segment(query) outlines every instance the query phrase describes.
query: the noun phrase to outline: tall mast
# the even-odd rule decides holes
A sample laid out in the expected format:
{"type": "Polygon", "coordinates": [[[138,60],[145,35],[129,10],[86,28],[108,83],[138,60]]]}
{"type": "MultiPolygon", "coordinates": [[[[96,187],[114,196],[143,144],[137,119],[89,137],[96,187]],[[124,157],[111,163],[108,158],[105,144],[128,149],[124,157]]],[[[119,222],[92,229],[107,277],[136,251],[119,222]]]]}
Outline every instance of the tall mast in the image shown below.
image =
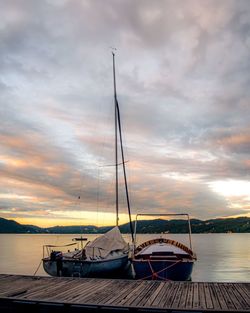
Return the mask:
{"type": "Polygon", "coordinates": [[[116,226],[120,225],[119,224],[119,202],[118,200],[119,196],[118,191],[119,193],[118,186],[118,149],[117,145],[118,137],[117,120],[118,122],[117,113],[117,104],[116,106],[117,101],[116,84],[115,65],[115,55],[113,51],[112,50],[113,62],[113,74],[114,92],[114,97],[115,115],[115,169],[116,181],[115,186],[116,204],[116,226]]]}
{"type": "Polygon", "coordinates": [[[121,122],[119,106],[117,98],[116,87],[115,66],[115,56],[114,52],[112,52],[113,58],[113,66],[114,86],[114,92],[115,112],[115,146],[116,150],[115,154],[116,158],[116,201],[117,225],[118,227],[118,220],[119,222],[118,215],[118,161],[117,144],[118,134],[117,129],[117,125],[119,129],[119,134],[121,153],[123,169],[124,180],[125,186],[126,195],[128,211],[129,216],[130,230],[133,244],[134,242],[134,234],[132,221],[131,216],[130,203],[128,189],[126,171],[125,163],[123,146],[122,133],[121,122]]]}

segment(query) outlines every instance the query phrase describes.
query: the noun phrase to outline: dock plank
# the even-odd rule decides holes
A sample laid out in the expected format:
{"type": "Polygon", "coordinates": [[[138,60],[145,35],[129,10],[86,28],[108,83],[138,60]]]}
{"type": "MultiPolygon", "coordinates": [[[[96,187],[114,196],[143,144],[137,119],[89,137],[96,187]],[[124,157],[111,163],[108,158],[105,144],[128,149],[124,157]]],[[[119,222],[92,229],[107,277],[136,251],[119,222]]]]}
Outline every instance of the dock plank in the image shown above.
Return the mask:
{"type": "Polygon", "coordinates": [[[214,284],[209,283],[208,285],[209,289],[213,304],[213,307],[216,308],[221,309],[221,307],[218,297],[217,293],[214,287],[214,284]]]}
{"type": "Polygon", "coordinates": [[[89,292],[86,293],[86,292],[81,293],[79,296],[74,298],[74,302],[79,303],[95,303],[94,299],[96,298],[101,291],[105,288],[110,288],[111,285],[112,287],[112,281],[106,280],[101,280],[103,281],[98,281],[98,284],[96,284],[96,281],[93,281],[89,287],[89,292]]]}
{"type": "Polygon", "coordinates": [[[179,282],[161,281],[147,281],[143,280],[139,281],[115,279],[80,278],[40,277],[13,275],[0,275],[0,312],[9,305],[10,307],[9,312],[15,312],[10,308],[20,302],[24,307],[26,305],[36,310],[40,305],[43,312],[46,305],[46,312],[76,312],[83,311],[86,306],[91,313],[94,310],[109,312],[112,308],[116,312],[124,310],[134,312],[164,312],[168,311],[183,312],[189,312],[193,311],[202,312],[250,312],[249,301],[250,283],[244,283],[179,282]]]}
{"type": "Polygon", "coordinates": [[[225,288],[223,283],[221,283],[220,286],[220,288],[222,292],[222,294],[225,300],[228,310],[235,310],[236,308],[230,296],[225,288]]]}
{"type": "Polygon", "coordinates": [[[184,282],[186,283],[183,283],[183,288],[182,293],[178,307],[182,309],[185,308],[187,299],[188,287],[188,283],[184,282]]]}
{"type": "Polygon", "coordinates": [[[141,291],[141,281],[137,281],[136,284],[133,284],[133,288],[130,288],[129,293],[125,296],[124,296],[122,300],[121,298],[119,302],[118,300],[118,305],[124,305],[129,304],[131,299],[141,291]]]}
{"type": "Polygon", "coordinates": [[[143,296],[138,304],[138,306],[142,307],[145,306],[145,305],[148,300],[158,287],[160,283],[157,281],[153,281],[150,285],[147,291],[144,296],[143,296]]]}
{"type": "Polygon", "coordinates": [[[206,304],[206,308],[209,309],[213,309],[214,307],[212,298],[210,293],[209,284],[207,283],[202,284],[204,285],[204,291],[206,304]]]}
{"type": "Polygon", "coordinates": [[[173,302],[172,303],[173,308],[176,308],[177,309],[179,305],[182,295],[183,290],[184,282],[179,282],[178,284],[178,288],[173,302]]]}
{"type": "Polygon", "coordinates": [[[154,281],[145,281],[146,285],[145,288],[143,288],[137,297],[133,299],[132,303],[130,304],[133,306],[141,306],[141,302],[143,302],[143,300],[142,300],[150,291],[153,287],[153,285],[154,281]]]}
{"type": "Polygon", "coordinates": [[[206,303],[205,296],[204,285],[201,281],[198,286],[199,292],[199,308],[204,309],[206,309],[206,303]]]}
{"type": "Polygon", "coordinates": [[[220,286],[219,283],[215,283],[214,282],[213,287],[217,296],[218,300],[221,310],[227,310],[227,304],[223,296],[223,292],[221,290],[219,286],[220,286]]]}
{"type": "Polygon", "coordinates": [[[162,282],[160,282],[155,290],[151,293],[150,298],[149,296],[145,304],[143,305],[148,306],[148,305],[151,306],[154,301],[158,296],[163,288],[165,284],[162,282]]]}
{"type": "Polygon", "coordinates": [[[188,286],[187,296],[186,305],[187,308],[192,308],[193,306],[193,297],[194,291],[193,289],[194,287],[192,283],[189,283],[188,286]]]}
{"type": "Polygon", "coordinates": [[[125,299],[127,299],[128,295],[132,293],[133,295],[133,288],[134,284],[131,282],[127,281],[121,286],[120,293],[119,291],[112,294],[108,297],[107,297],[103,303],[106,305],[110,305],[113,304],[118,305],[125,299]]]}
{"type": "Polygon", "coordinates": [[[249,307],[250,305],[250,284],[247,284],[247,287],[245,284],[239,283],[241,284],[238,284],[235,286],[239,291],[246,301],[249,307]]]}
{"type": "Polygon", "coordinates": [[[241,298],[236,295],[238,294],[235,294],[234,289],[235,289],[233,285],[234,284],[226,284],[228,285],[224,285],[224,287],[227,291],[228,294],[232,301],[234,305],[237,310],[240,310],[246,306],[243,305],[242,307],[242,302],[238,299],[241,298]]]}
{"type": "Polygon", "coordinates": [[[197,282],[194,282],[193,285],[193,309],[195,309],[199,308],[199,286],[197,282]]]}
{"type": "MultiPolygon", "coordinates": [[[[169,285],[168,291],[165,295],[163,299],[162,300],[162,304],[159,306],[164,307],[170,307],[172,302],[174,299],[176,292],[178,288],[178,284],[174,283],[170,285],[172,286],[170,287],[169,285]]],[[[167,287],[166,285],[165,289],[167,287]]]]}

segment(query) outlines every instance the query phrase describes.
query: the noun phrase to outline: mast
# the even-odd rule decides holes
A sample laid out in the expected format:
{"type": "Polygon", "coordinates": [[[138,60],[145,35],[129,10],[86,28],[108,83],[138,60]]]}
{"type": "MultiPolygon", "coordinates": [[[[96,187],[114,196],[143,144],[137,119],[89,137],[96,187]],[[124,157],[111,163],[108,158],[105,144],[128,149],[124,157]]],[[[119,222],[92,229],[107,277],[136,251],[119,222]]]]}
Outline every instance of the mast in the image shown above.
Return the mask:
{"type": "Polygon", "coordinates": [[[117,144],[118,138],[117,120],[117,106],[116,104],[117,100],[116,85],[115,66],[115,55],[113,51],[112,50],[113,62],[113,73],[114,91],[114,97],[115,115],[115,171],[116,181],[115,186],[116,204],[116,226],[120,225],[119,224],[119,204],[118,197],[119,199],[118,178],[118,148],[117,144]]]}
{"type": "Polygon", "coordinates": [[[123,171],[124,180],[126,196],[128,211],[129,216],[130,230],[132,239],[132,243],[134,243],[134,237],[133,226],[131,216],[130,203],[128,189],[126,171],[125,163],[123,146],[122,133],[121,122],[119,106],[117,98],[116,86],[115,65],[115,54],[112,50],[113,62],[113,71],[114,87],[114,91],[115,113],[115,148],[116,174],[116,215],[117,213],[116,220],[116,225],[118,226],[119,217],[118,216],[118,151],[117,147],[118,133],[118,128],[119,130],[119,135],[121,152],[123,171]]]}

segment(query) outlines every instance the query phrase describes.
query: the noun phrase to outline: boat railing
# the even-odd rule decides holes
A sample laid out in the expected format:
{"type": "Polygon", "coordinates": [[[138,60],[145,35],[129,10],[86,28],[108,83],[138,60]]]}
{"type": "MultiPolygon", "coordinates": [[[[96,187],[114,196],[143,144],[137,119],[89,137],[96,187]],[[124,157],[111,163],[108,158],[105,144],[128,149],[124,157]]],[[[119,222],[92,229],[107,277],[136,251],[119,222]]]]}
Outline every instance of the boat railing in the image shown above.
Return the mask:
{"type": "Polygon", "coordinates": [[[176,216],[186,216],[187,218],[188,226],[189,244],[190,250],[192,250],[191,230],[191,224],[189,214],[185,213],[140,213],[136,215],[135,225],[134,230],[134,242],[133,253],[134,253],[136,246],[136,239],[137,225],[138,217],[141,216],[176,216]]]}
{"type": "Polygon", "coordinates": [[[51,253],[54,249],[55,248],[61,248],[73,246],[77,247],[78,250],[79,248],[79,246],[77,242],[72,243],[63,245],[43,245],[43,258],[48,257],[52,254],[51,253]]]}

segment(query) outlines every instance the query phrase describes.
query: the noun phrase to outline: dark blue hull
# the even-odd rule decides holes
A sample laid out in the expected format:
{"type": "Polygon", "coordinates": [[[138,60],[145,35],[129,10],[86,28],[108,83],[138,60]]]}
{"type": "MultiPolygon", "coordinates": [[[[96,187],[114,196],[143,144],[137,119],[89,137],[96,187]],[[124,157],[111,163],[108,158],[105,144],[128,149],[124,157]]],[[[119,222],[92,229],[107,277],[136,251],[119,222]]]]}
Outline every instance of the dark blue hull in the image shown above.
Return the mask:
{"type": "Polygon", "coordinates": [[[187,261],[175,262],[163,260],[133,260],[133,265],[135,273],[135,279],[160,280],[164,280],[183,281],[190,280],[192,272],[193,266],[193,261],[187,261]]]}

